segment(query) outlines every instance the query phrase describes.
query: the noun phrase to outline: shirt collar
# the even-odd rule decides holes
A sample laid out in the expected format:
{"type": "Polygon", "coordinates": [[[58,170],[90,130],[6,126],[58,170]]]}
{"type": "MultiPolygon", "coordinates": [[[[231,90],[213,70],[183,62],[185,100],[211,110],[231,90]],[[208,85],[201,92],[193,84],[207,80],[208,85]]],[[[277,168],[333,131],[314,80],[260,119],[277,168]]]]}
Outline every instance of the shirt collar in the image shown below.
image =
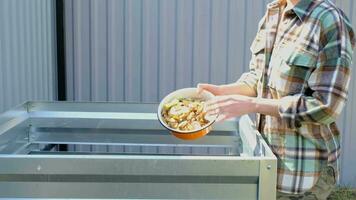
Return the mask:
{"type": "Polygon", "coordinates": [[[296,5],[295,5],[293,9],[292,9],[297,16],[302,21],[308,16],[309,16],[315,6],[319,0],[300,0],[300,2],[296,5]]]}
{"type": "MultiPolygon", "coordinates": [[[[315,7],[315,6],[319,4],[324,0],[300,0],[292,9],[292,10],[298,17],[302,22],[307,16],[309,16],[315,7]]],[[[268,4],[267,8],[270,9],[275,9],[280,7],[281,5],[281,3],[285,3],[285,0],[276,0],[268,4]]]]}

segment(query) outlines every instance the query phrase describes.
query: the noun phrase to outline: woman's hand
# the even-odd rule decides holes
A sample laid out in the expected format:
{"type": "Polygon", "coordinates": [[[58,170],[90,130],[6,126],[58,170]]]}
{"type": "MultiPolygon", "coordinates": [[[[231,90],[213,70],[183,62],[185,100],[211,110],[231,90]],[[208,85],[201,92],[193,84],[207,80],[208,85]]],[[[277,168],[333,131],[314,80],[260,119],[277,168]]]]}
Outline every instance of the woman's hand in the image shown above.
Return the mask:
{"type": "Polygon", "coordinates": [[[206,110],[210,115],[219,114],[218,121],[220,121],[239,116],[251,113],[259,113],[276,117],[280,117],[279,110],[279,105],[284,103],[278,99],[274,99],[256,98],[256,92],[247,86],[242,84],[215,85],[211,84],[198,84],[197,89],[199,94],[204,90],[208,91],[215,95],[213,99],[207,102],[206,110]]]}
{"type": "Polygon", "coordinates": [[[209,116],[210,115],[214,115],[218,114],[219,116],[217,121],[222,121],[231,118],[236,117],[247,114],[256,112],[256,104],[255,100],[256,98],[240,95],[226,95],[222,96],[217,96],[215,97],[211,100],[206,103],[206,107],[205,109],[209,116]]]}
{"type": "Polygon", "coordinates": [[[198,93],[200,93],[204,90],[210,92],[216,96],[227,95],[241,95],[255,97],[256,95],[256,91],[255,91],[248,86],[244,84],[237,83],[233,83],[225,85],[216,85],[203,83],[199,83],[197,86],[198,93]]]}
{"type": "Polygon", "coordinates": [[[226,95],[222,96],[217,96],[210,100],[206,104],[205,110],[208,115],[214,115],[219,114],[218,121],[222,121],[231,118],[251,113],[259,113],[276,117],[280,117],[279,108],[280,104],[283,104],[283,101],[276,99],[272,99],[258,98],[241,95],[226,95]]]}
{"type": "Polygon", "coordinates": [[[204,90],[209,92],[216,96],[222,95],[221,94],[221,86],[210,84],[200,83],[197,85],[197,89],[199,94],[203,92],[204,90]]]}

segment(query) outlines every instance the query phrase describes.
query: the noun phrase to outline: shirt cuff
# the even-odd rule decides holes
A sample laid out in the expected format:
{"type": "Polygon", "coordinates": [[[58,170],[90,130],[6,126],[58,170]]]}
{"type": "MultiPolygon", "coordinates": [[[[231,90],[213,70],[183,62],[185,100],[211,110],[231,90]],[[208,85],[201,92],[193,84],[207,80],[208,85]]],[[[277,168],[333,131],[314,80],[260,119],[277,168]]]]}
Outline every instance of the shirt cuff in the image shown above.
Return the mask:
{"type": "Polygon", "coordinates": [[[254,90],[256,90],[257,89],[256,84],[257,86],[257,81],[255,77],[252,75],[248,73],[243,73],[245,74],[242,74],[240,78],[235,82],[238,84],[242,84],[246,85],[254,90]]]}
{"type": "Polygon", "coordinates": [[[290,128],[299,128],[300,126],[300,122],[297,117],[297,113],[298,101],[300,100],[301,96],[302,95],[297,95],[293,96],[286,96],[281,98],[280,101],[278,108],[279,114],[282,119],[286,121],[290,128]]]}

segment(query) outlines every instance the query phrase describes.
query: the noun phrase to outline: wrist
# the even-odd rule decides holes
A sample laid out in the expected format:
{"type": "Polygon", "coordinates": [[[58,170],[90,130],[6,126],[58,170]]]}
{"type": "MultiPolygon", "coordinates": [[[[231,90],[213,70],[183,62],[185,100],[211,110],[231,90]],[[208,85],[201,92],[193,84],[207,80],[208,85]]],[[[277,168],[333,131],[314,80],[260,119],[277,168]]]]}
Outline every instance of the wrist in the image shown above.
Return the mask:
{"type": "Polygon", "coordinates": [[[215,90],[217,95],[222,95],[223,93],[222,89],[223,91],[223,87],[221,85],[217,85],[216,87],[215,85],[215,90]]]}
{"type": "Polygon", "coordinates": [[[215,94],[219,96],[222,95],[226,94],[225,93],[224,90],[224,86],[226,85],[216,85],[214,89],[215,90],[215,94]]]}
{"type": "Polygon", "coordinates": [[[269,99],[257,97],[256,96],[253,100],[252,107],[255,113],[259,113],[261,114],[275,116],[275,117],[279,117],[279,108],[280,100],[276,99],[269,99]]]}
{"type": "Polygon", "coordinates": [[[239,86],[235,84],[237,83],[232,83],[234,84],[226,84],[220,85],[216,85],[216,91],[217,91],[219,95],[232,95],[239,94],[239,92],[236,92],[236,87],[237,87],[239,86]]]}
{"type": "Polygon", "coordinates": [[[251,103],[251,107],[253,111],[253,113],[260,113],[260,98],[256,97],[252,97],[251,100],[252,98],[251,103]]]}

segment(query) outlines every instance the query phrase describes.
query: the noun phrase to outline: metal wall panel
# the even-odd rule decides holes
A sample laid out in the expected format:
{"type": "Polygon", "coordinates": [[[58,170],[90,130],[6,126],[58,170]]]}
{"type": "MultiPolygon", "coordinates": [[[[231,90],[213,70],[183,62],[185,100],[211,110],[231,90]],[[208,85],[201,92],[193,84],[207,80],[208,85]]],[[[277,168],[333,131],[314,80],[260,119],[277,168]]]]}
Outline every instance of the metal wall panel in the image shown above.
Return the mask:
{"type": "Polygon", "coordinates": [[[14,106],[27,100],[54,100],[56,95],[55,78],[55,64],[56,62],[54,33],[55,23],[54,0],[1,0],[0,3],[0,93],[0,112],[14,106]]]}
{"type": "MultiPolygon", "coordinates": [[[[218,84],[230,83],[236,80],[248,67],[250,56],[249,46],[256,32],[258,22],[264,13],[267,0],[137,0],[65,0],[66,9],[67,83],[69,100],[131,101],[148,102],[157,102],[168,93],[176,89],[195,86],[199,82],[208,82],[218,84]]],[[[351,153],[356,151],[356,136],[352,130],[356,130],[355,120],[356,116],[356,82],[353,80],[350,87],[350,99],[344,112],[339,121],[343,137],[342,172],[342,183],[356,185],[356,171],[352,169],[356,164],[356,160],[351,153]]],[[[356,4],[351,0],[335,1],[347,13],[356,28],[356,4]]],[[[356,70],[353,70],[353,77],[356,77],[356,70]]]]}
{"type": "Polygon", "coordinates": [[[70,100],[129,101],[157,102],[168,93],[179,88],[195,86],[199,82],[209,82],[219,84],[235,81],[241,73],[247,69],[250,55],[248,47],[255,34],[258,21],[264,13],[266,1],[209,0],[83,0],[65,0],[66,11],[67,81],[68,89],[67,94],[70,100]]]}
{"type": "MultiPolygon", "coordinates": [[[[339,124],[342,128],[342,143],[343,147],[341,169],[342,169],[341,178],[343,184],[347,185],[351,185],[356,187],[356,172],[355,168],[356,164],[356,159],[355,155],[356,149],[356,136],[355,132],[356,128],[356,69],[356,51],[354,51],[354,59],[352,69],[352,77],[351,82],[349,88],[349,99],[343,114],[339,121],[339,124]]],[[[352,22],[353,27],[356,32],[356,2],[353,0],[335,0],[336,4],[342,9],[352,22]]]]}

